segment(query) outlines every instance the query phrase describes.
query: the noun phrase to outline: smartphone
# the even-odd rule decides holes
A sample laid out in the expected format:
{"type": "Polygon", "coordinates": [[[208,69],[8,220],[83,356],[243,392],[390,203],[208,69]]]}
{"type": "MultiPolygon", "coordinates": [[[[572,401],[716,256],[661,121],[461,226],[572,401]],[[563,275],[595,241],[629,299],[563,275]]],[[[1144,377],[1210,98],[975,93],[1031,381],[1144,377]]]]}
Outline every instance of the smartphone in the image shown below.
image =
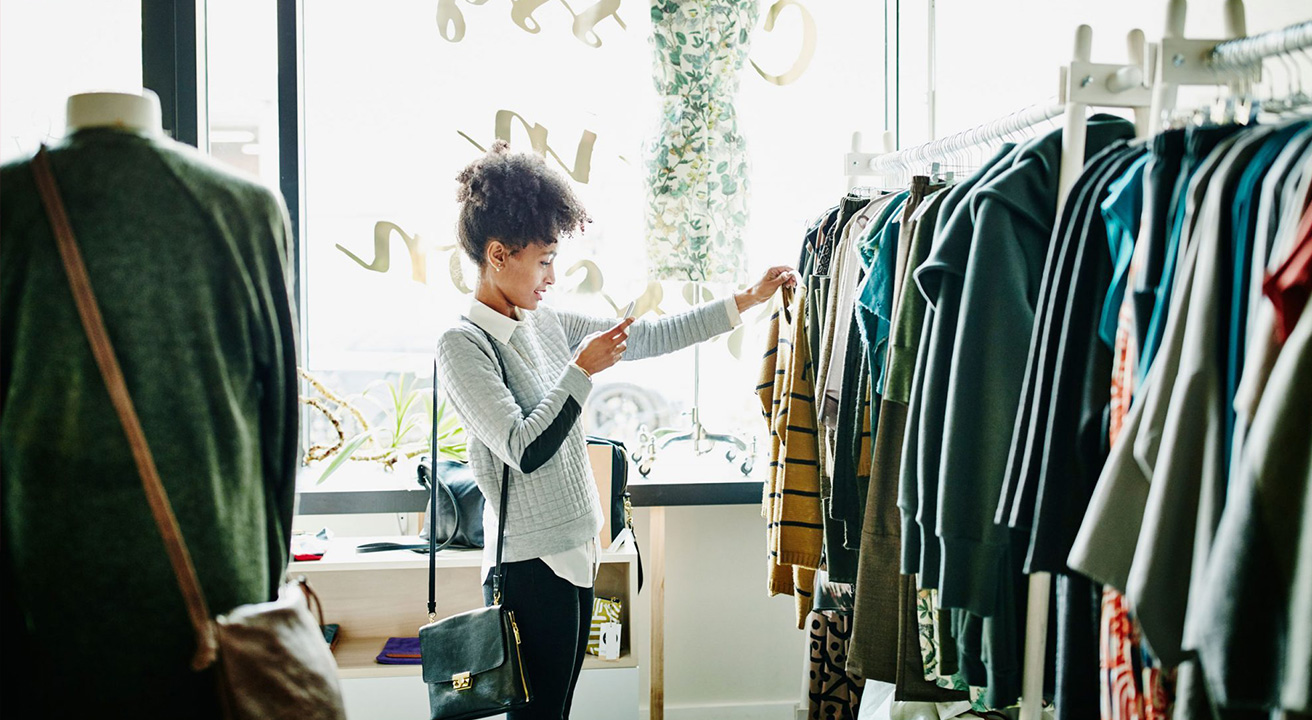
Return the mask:
{"type": "Polygon", "coordinates": [[[629,303],[624,312],[621,316],[621,319],[632,317],[634,312],[636,308],[636,300],[629,303]]]}

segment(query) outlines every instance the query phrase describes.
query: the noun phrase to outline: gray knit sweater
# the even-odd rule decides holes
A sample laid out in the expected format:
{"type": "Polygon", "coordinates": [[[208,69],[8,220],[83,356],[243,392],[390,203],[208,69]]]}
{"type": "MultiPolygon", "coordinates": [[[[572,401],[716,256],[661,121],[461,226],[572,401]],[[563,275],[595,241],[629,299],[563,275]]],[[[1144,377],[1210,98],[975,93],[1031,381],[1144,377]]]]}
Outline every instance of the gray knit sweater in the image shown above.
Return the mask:
{"type": "MultiPolygon", "coordinates": [[[[444,332],[437,344],[438,379],[468,431],[470,461],[478,484],[489,505],[485,518],[494,518],[498,509],[503,462],[511,467],[504,560],[513,563],[575,548],[597,535],[602,525],[602,510],[588,460],[583,429],[577,419],[593,383],[572,361],[576,349],[588,335],[614,327],[616,319],[591,317],[543,306],[533,312],[520,311],[520,321],[507,343],[490,338],[467,320],[444,332]],[[507,369],[505,381],[489,342],[495,342],[507,369]]],[[[637,360],[672,352],[713,337],[733,328],[729,301],[705,304],[684,313],[631,325],[624,360],[637,360]]],[[[488,526],[484,534],[494,534],[497,528],[488,526]]]]}

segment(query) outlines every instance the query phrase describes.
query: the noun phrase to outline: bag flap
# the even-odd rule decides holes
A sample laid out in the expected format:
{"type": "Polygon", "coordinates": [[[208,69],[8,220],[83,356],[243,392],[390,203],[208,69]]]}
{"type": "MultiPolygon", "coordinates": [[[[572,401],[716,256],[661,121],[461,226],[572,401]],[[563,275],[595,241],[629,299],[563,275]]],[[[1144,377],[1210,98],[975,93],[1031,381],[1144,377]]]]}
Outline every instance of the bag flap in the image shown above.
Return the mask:
{"type": "Polygon", "coordinates": [[[449,484],[454,484],[464,481],[473,482],[474,475],[472,468],[469,463],[445,459],[437,461],[434,467],[437,477],[449,484]]]}
{"type": "Polygon", "coordinates": [[[454,675],[467,672],[474,676],[500,667],[505,661],[505,642],[502,609],[499,605],[464,612],[424,626],[419,631],[424,682],[430,684],[449,683],[454,675]]]}

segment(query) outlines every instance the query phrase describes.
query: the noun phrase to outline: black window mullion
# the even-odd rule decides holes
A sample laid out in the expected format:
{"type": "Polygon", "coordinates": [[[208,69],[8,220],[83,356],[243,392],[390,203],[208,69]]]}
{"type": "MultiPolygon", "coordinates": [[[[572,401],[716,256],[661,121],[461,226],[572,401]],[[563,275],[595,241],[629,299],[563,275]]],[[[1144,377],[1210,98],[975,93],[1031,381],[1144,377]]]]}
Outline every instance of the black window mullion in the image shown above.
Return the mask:
{"type": "Polygon", "coordinates": [[[143,86],[155,92],[160,97],[163,127],[168,136],[198,148],[207,135],[203,130],[206,122],[203,111],[203,68],[198,48],[203,39],[198,20],[203,17],[203,0],[142,0],[142,32],[143,86]]]}
{"type": "MultiPolygon", "coordinates": [[[[301,0],[277,0],[278,73],[279,185],[288,209],[292,234],[292,245],[295,274],[293,285],[293,301],[296,305],[301,332],[302,351],[308,347],[306,318],[302,290],[304,279],[303,213],[304,209],[303,185],[302,120],[303,97],[301,75],[303,5],[301,0]]],[[[301,363],[307,364],[303,351],[301,363]]]]}

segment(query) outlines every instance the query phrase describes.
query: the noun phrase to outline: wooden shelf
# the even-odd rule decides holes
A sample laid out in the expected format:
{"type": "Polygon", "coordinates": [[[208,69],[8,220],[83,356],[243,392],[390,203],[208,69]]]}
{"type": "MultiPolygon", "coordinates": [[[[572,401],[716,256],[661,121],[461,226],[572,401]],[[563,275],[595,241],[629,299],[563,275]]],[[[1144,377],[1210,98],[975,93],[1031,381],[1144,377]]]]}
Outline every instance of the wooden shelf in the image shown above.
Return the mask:
{"type": "MultiPolygon", "coordinates": [[[[291,562],[289,568],[290,573],[377,570],[428,569],[428,556],[408,550],[395,550],[367,553],[358,553],[356,547],[375,542],[393,542],[401,544],[417,544],[423,541],[413,536],[338,537],[330,540],[324,555],[320,560],[291,562]]],[[[439,569],[450,568],[482,568],[482,550],[448,550],[438,552],[435,564],[439,569]]],[[[637,553],[630,547],[604,549],[601,553],[600,563],[624,563],[637,559],[637,553]]]]}
{"type": "MultiPolygon", "coordinates": [[[[334,652],[339,668],[339,677],[344,679],[409,676],[419,677],[422,672],[421,665],[394,665],[377,663],[376,658],[386,641],[387,637],[361,637],[359,638],[342,638],[334,652]]],[[[584,661],[583,669],[629,668],[637,666],[636,656],[631,653],[623,653],[618,660],[610,661],[589,654],[584,661]]]]}
{"type": "MultiPolygon", "coordinates": [[[[420,627],[428,623],[427,606],[429,582],[427,556],[405,550],[364,553],[355,552],[358,545],[373,542],[418,543],[417,537],[353,537],[332,539],[321,560],[290,563],[289,573],[306,576],[323,604],[324,622],[340,624],[340,637],[335,653],[341,678],[376,678],[421,675],[420,665],[381,665],[374,660],[389,637],[416,637],[420,627]]],[[[629,546],[603,550],[596,585],[597,596],[621,598],[622,604],[621,622],[624,626],[619,660],[607,661],[591,655],[585,658],[583,669],[630,668],[638,666],[630,638],[632,607],[636,597],[637,552],[629,546]]],[[[448,550],[437,553],[436,614],[441,618],[483,606],[481,579],[482,550],[448,550]]]]}

